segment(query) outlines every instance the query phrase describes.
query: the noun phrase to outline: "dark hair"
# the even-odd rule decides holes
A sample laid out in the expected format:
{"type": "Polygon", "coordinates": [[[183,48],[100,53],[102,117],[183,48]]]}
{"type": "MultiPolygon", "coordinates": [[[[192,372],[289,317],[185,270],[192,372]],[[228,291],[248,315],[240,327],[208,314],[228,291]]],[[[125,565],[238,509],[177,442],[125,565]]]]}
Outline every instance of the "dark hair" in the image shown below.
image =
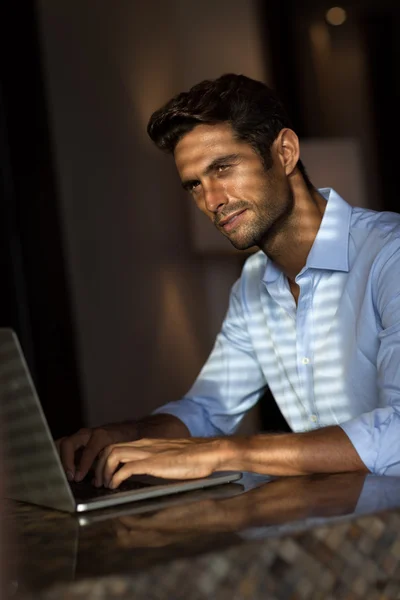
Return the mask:
{"type": "MultiPolygon", "coordinates": [[[[176,146],[181,138],[198,124],[215,124],[223,122],[229,122],[237,138],[242,141],[249,143],[261,158],[266,169],[272,167],[271,148],[272,144],[282,129],[291,126],[289,117],[282,103],[273,90],[263,83],[249,78],[243,75],[226,74],[214,80],[206,80],[192,87],[189,91],[178,94],[152,115],[148,123],[147,132],[157,147],[169,153],[173,153],[176,146]]],[[[314,188],[300,159],[297,164],[309,190],[314,188]]]]}

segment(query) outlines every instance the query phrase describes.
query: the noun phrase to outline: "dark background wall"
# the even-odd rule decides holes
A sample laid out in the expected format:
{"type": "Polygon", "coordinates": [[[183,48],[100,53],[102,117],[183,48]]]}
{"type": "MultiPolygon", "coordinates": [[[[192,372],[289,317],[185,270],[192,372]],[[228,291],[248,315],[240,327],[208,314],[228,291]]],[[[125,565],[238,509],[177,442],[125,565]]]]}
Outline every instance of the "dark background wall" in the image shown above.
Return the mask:
{"type": "Polygon", "coordinates": [[[363,153],[369,206],[378,209],[399,211],[400,207],[397,197],[397,174],[393,167],[396,160],[396,142],[399,132],[396,106],[399,95],[400,44],[399,40],[400,22],[400,3],[395,0],[345,0],[339,4],[347,13],[347,20],[340,26],[329,25],[325,18],[327,11],[336,4],[326,0],[286,0],[280,3],[260,2],[260,8],[266,28],[265,44],[270,61],[275,86],[287,105],[300,135],[310,137],[352,136],[359,140],[363,153]]]}
{"type": "Polygon", "coordinates": [[[64,244],[47,111],[36,16],[34,3],[28,1],[21,4],[13,2],[2,3],[0,10],[0,255],[0,326],[14,327],[19,337],[55,437],[72,430],[83,423],[79,370],[76,357],[74,321],[72,315],[64,251],[64,244]]]}

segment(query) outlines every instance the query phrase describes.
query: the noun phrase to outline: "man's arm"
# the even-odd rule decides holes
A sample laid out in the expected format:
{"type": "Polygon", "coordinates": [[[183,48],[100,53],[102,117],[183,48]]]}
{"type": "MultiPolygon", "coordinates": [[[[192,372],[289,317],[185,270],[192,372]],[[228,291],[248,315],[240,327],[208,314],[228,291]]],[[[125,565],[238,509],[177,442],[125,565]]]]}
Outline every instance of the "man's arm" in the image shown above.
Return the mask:
{"type": "Polygon", "coordinates": [[[165,405],[156,410],[152,415],[137,422],[112,424],[93,429],[82,429],[73,435],[57,441],[61,458],[69,479],[81,480],[87,473],[99,454],[106,446],[118,443],[125,443],[143,438],[185,438],[191,436],[208,437],[232,434],[239,425],[244,415],[257,401],[266,384],[261,368],[253,353],[241,305],[240,279],[232,288],[229,309],[211,354],[188,394],[179,400],[165,405]],[[237,368],[239,363],[245,376],[238,375],[237,368]],[[78,461],[76,457],[81,451],[81,456],[78,461]]]}
{"type": "Polygon", "coordinates": [[[317,430],[301,433],[277,434],[258,435],[233,441],[231,453],[232,459],[227,452],[226,468],[230,468],[274,475],[301,475],[313,473],[326,473],[356,471],[368,471],[348,437],[339,426],[331,426],[317,430]]]}
{"type": "Polygon", "coordinates": [[[115,488],[124,480],[134,474],[147,474],[155,476],[176,479],[188,479],[204,477],[216,471],[231,470],[255,472],[281,476],[356,471],[369,472],[341,427],[333,426],[310,432],[294,434],[271,434],[243,437],[193,438],[182,440],[143,439],[136,442],[111,446],[106,449],[100,459],[96,469],[96,484],[109,486],[115,488]]]}
{"type": "Polygon", "coordinates": [[[341,424],[341,428],[345,431],[362,460],[369,470],[375,474],[400,476],[400,310],[400,257],[399,240],[396,238],[377,259],[375,267],[375,276],[372,289],[374,305],[377,314],[376,325],[379,347],[376,362],[376,379],[378,395],[377,408],[341,424]]]}
{"type": "Polygon", "coordinates": [[[143,438],[147,437],[152,438],[166,437],[164,438],[183,438],[190,437],[190,432],[186,425],[176,416],[163,413],[165,414],[152,414],[137,421],[136,426],[137,438],[143,438]]]}
{"type": "Polygon", "coordinates": [[[265,268],[264,262],[257,263],[257,255],[253,255],[247,260],[242,276],[233,286],[230,295],[229,308],[210,355],[188,393],[181,399],[162,406],[154,412],[158,414],[163,413],[173,414],[182,420],[194,437],[207,437],[231,435],[237,430],[244,416],[258,401],[267,383],[259,361],[254,350],[253,340],[249,334],[247,320],[243,306],[246,302],[248,282],[255,278],[258,288],[261,275],[265,268]],[[255,274],[250,268],[255,259],[257,268],[255,274]],[[245,271],[250,267],[249,274],[245,271]]]}

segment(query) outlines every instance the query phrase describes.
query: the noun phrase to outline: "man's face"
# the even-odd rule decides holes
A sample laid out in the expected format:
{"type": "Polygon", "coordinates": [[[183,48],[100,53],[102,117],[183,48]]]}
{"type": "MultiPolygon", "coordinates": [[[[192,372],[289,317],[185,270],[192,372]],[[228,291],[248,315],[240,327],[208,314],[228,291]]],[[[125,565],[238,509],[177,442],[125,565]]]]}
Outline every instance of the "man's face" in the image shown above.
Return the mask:
{"type": "Polygon", "coordinates": [[[214,224],[230,241],[237,249],[245,249],[255,245],[261,246],[284,225],[286,217],[291,213],[293,202],[291,191],[283,168],[273,146],[272,151],[273,165],[270,169],[265,170],[262,160],[249,144],[235,139],[231,126],[227,124],[199,125],[183,136],[175,148],[174,157],[183,186],[194,198],[198,207],[211,219],[214,224]]]}

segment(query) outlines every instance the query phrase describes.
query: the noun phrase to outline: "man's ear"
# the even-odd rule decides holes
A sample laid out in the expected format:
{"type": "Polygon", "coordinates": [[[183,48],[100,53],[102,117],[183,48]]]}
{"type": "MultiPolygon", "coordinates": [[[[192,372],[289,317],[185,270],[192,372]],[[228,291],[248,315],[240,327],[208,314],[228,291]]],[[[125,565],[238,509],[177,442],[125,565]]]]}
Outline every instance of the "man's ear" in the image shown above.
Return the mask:
{"type": "Polygon", "coordinates": [[[274,143],[274,146],[279,160],[287,176],[290,176],[293,172],[296,166],[300,156],[299,140],[295,132],[288,128],[284,128],[279,133],[274,143]]]}

